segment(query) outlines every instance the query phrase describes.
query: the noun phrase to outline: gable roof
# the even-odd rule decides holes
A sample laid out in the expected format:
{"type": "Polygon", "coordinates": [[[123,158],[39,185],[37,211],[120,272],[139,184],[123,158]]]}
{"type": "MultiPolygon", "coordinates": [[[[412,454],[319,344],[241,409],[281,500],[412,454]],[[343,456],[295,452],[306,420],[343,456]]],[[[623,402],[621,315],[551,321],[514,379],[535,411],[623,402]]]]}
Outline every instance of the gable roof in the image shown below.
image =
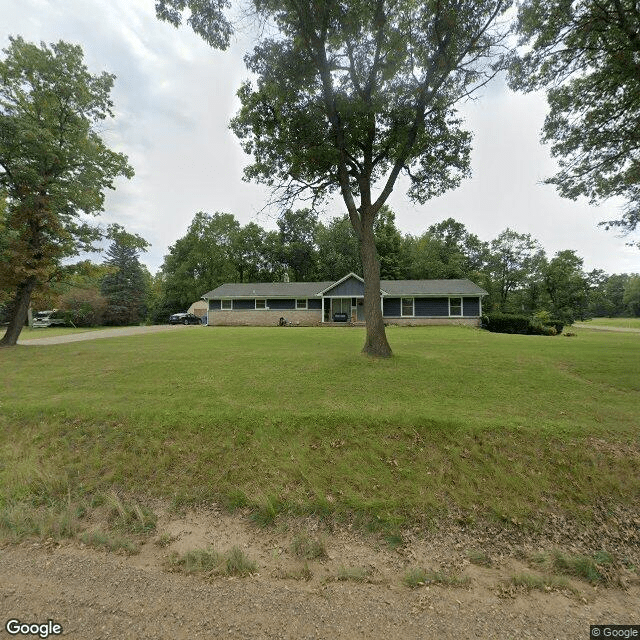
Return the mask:
{"type": "MultiPolygon", "coordinates": [[[[203,295],[202,299],[239,298],[310,298],[321,297],[328,290],[352,277],[362,280],[359,276],[352,273],[337,281],[309,282],[236,283],[226,283],[203,295]]],[[[451,280],[381,280],[381,295],[386,296],[437,296],[488,295],[486,291],[468,279],[455,279],[451,280]]]]}

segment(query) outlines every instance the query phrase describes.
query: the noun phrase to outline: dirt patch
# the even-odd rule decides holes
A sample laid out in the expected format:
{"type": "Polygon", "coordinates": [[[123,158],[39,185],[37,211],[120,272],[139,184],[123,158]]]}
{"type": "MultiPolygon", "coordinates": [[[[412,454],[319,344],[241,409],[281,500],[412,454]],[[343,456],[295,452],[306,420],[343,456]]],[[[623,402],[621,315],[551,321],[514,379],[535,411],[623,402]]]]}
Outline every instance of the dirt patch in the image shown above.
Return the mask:
{"type": "Polygon", "coordinates": [[[526,560],[527,552],[543,542],[513,530],[501,536],[487,528],[473,531],[454,523],[429,535],[416,531],[405,531],[401,539],[386,540],[378,536],[364,536],[347,528],[327,528],[313,519],[287,520],[263,530],[250,523],[244,514],[231,515],[215,507],[174,515],[157,506],[158,520],[156,532],[143,543],[139,555],[128,556],[96,551],[78,544],[28,543],[2,549],[0,556],[0,609],[3,625],[10,618],[39,623],[51,619],[62,625],[67,638],[440,638],[588,638],[589,624],[639,624],[640,592],[636,569],[638,547],[633,540],[623,546],[628,560],[620,587],[606,588],[573,578],[566,578],[569,588],[524,589],[511,584],[514,575],[541,573],[526,560]],[[185,575],[171,570],[170,555],[208,547],[222,553],[236,547],[259,566],[257,573],[245,579],[215,575],[185,575]],[[402,583],[407,572],[420,567],[439,576],[465,578],[459,582],[435,581],[410,589],[402,583]],[[299,545],[301,538],[318,545],[299,545]]]}

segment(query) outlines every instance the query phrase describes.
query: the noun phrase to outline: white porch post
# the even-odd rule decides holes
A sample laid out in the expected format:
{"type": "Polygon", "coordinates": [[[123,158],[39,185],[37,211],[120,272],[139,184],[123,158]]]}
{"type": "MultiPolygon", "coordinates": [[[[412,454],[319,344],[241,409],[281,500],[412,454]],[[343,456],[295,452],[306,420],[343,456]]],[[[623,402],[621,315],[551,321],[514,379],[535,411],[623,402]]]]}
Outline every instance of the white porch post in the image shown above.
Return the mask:
{"type": "Polygon", "coordinates": [[[322,296],[322,313],[321,322],[324,323],[325,321],[325,298],[326,297],[322,296]]]}

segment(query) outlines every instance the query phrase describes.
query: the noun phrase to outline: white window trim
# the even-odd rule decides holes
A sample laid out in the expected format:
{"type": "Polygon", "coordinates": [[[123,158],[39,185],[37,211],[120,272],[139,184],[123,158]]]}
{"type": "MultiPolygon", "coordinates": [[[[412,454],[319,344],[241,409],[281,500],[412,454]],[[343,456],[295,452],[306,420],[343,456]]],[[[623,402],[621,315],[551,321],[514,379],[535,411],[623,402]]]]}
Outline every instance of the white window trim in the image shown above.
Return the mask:
{"type": "Polygon", "coordinates": [[[221,302],[220,307],[221,311],[228,310],[233,310],[233,300],[231,299],[221,299],[221,302]],[[225,309],[224,305],[225,303],[229,303],[229,307],[225,309]]]}
{"type": "Polygon", "coordinates": [[[295,305],[296,310],[308,310],[308,299],[300,299],[296,298],[295,305]],[[304,301],[304,306],[298,306],[298,301],[304,301]]]}
{"type": "Polygon", "coordinates": [[[415,298],[413,297],[401,297],[401,317],[415,317],[415,298]],[[412,302],[412,312],[410,315],[404,314],[404,300],[409,300],[409,298],[412,302]]]}
{"type": "Polygon", "coordinates": [[[453,296],[455,297],[450,297],[448,298],[449,304],[449,316],[452,317],[463,317],[464,313],[464,298],[461,296],[453,296]],[[453,315],[451,312],[451,300],[454,299],[459,299],[460,301],[460,314],[453,315]]]}
{"type": "Polygon", "coordinates": [[[256,298],[254,302],[254,309],[257,310],[268,310],[267,301],[265,297],[265,299],[261,298],[256,298]],[[264,302],[264,307],[258,307],[258,302],[259,300],[264,302]]]}

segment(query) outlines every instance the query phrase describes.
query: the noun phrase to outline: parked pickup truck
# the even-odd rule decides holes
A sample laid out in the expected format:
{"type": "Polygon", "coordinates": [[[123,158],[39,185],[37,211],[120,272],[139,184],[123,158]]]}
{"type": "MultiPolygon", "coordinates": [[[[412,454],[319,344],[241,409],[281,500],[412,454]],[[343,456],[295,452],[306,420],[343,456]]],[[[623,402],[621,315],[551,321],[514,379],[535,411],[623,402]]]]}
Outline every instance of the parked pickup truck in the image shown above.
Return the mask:
{"type": "Polygon", "coordinates": [[[35,328],[57,326],[62,326],[67,325],[63,312],[55,309],[53,310],[48,310],[37,312],[33,317],[32,326],[35,328]]]}

